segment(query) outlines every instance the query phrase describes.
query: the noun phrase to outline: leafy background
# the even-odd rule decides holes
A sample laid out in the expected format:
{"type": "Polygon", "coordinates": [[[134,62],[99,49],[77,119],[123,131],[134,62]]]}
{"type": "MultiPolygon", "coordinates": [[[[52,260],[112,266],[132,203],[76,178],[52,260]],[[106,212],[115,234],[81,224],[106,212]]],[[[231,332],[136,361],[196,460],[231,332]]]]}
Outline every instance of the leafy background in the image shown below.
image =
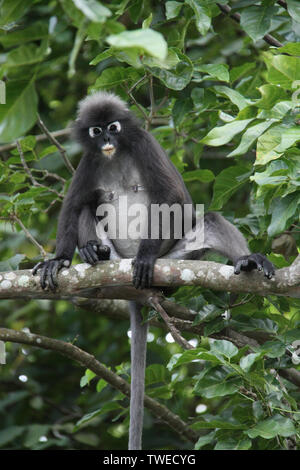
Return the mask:
{"type": "MultiPolygon", "coordinates": [[[[0,104],[0,209],[1,271],[32,266],[43,254],[42,245],[47,252],[54,252],[57,215],[70,179],[70,172],[55,144],[37,136],[42,134],[40,118],[51,132],[56,131],[71,163],[75,168],[80,158],[80,150],[70,137],[69,128],[76,115],[77,102],[89,92],[101,89],[112,90],[130,103],[132,109],[158,140],[182,174],[195,202],[222,213],[243,231],[253,251],[265,252],[277,267],[289,266],[299,251],[300,142],[300,6],[297,0],[228,1],[200,0],[171,1],[133,0],[102,2],[95,0],[1,0],[0,8],[0,85],[6,89],[6,104],[0,104]]],[[[240,296],[232,304],[230,295],[186,287],[177,291],[175,299],[197,311],[196,322],[205,324],[205,335],[209,336],[227,326],[246,334],[260,334],[264,340],[259,348],[237,348],[231,341],[194,338],[195,350],[184,352],[158,329],[150,329],[146,392],[164,403],[199,432],[200,437],[195,449],[279,449],[299,446],[299,387],[273,373],[278,369],[299,368],[295,341],[300,339],[299,299],[274,297],[240,296]]],[[[7,343],[7,365],[0,366],[0,447],[6,449],[123,449],[127,446],[128,402],[121,394],[72,363],[48,351],[28,349],[7,343]]],[[[1,325],[16,329],[27,328],[33,332],[75,343],[127,378],[129,373],[128,323],[82,310],[65,301],[31,300],[1,301],[1,325]]],[[[187,449],[194,448],[146,412],[144,446],[148,449],[187,449]]]]}

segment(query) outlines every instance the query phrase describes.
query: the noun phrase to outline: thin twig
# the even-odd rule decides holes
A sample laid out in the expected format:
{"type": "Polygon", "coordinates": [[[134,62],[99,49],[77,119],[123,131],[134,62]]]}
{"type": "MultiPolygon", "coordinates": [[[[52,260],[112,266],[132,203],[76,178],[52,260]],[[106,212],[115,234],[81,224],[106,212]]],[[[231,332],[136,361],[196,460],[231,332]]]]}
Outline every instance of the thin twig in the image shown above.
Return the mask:
{"type": "Polygon", "coordinates": [[[154,111],[155,103],[153,87],[153,77],[150,73],[149,75],[149,86],[150,104],[150,110],[148,124],[150,125],[154,116],[155,110],[154,111]]]}
{"type": "Polygon", "coordinates": [[[60,193],[54,189],[40,183],[36,180],[27,164],[20,142],[17,139],[16,143],[20,157],[22,165],[26,174],[27,174],[33,185],[34,186],[43,188],[48,191],[54,193],[57,197],[62,198],[64,197],[62,193],[60,193]]]}
{"type": "Polygon", "coordinates": [[[194,349],[194,347],[186,340],[182,337],[176,328],[173,324],[171,319],[161,305],[157,299],[153,297],[152,296],[149,300],[150,305],[159,313],[165,322],[173,338],[179,345],[185,349],[194,349]]]}
{"type": "Polygon", "coordinates": [[[42,257],[45,258],[47,258],[47,253],[44,249],[37,241],[28,230],[16,214],[14,214],[11,216],[11,220],[12,220],[19,224],[22,229],[29,240],[37,247],[40,252],[42,257]]]}
{"type": "Polygon", "coordinates": [[[140,111],[143,115],[146,122],[147,123],[149,122],[149,118],[148,116],[141,105],[137,102],[135,98],[131,92],[125,88],[125,90],[128,95],[134,103],[135,105],[140,111]]]}
{"type": "Polygon", "coordinates": [[[141,78],[134,84],[133,85],[129,90],[128,93],[132,93],[136,87],[144,81],[147,77],[147,75],[145,75],[141,78]]]}
{"type": "Polygon", "coordinates": [[[38,124],[41,129],[47,136],[50,141],[56,146],[62,157],[66,166],[72,174],[76,171],[75,170],[68,158],[65,150],[47,128],[41,119],[39,115],[38,116],[38,124]]]}

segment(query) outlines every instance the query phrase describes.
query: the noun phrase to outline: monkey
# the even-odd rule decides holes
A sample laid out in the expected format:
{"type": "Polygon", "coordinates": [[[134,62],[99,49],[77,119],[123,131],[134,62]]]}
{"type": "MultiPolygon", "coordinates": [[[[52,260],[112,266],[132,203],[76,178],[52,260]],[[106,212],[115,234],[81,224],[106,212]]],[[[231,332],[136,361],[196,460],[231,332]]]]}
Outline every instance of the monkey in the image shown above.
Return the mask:
{"type": "MultiPolygon", "coordinates": [[[[221,253],[233,262],[235,273],[257,269],[270,279],[274,274],[274,267],[265,256],[259,253],[251,254],[243,234],[219,213],[209,212],[204,215],[204,219],[198,227],[192,200],[180,174],[158,142],[141,124],[122,99],[111,92],[99,91],[85,97],[79,104],[77,118],[74,125],[74,134],[84,152],[63,202],[58,221],[55,258],[38,263],[33,269],[33,275],[40,273],[40,282],[43,289],[49,288],[54,291],[58,285],[57,276],[62,267],[70,267],[76,246],[83,261],[92,265],[101,261],[111,259],[133,258],[133,284],[137,289],[150,288],[153,283],[154,262],[159,258],[188,259],[201,259],[209,250],[221,253]],[[119,233],[124,227],[120,223],[118,235],[107,226],[107,211],[99,212],[99,207],[112,207],[116,216],[124,217],[120,202],[125,195],[129,203],[129,207],[142,206],[149,209],[144,217],[140,219],[140,231],[136,237],[120,238],[119,233]],[[154,218],[150,209],[164,204],[169,208],[176,205],[182,208],[187,205],[192,207],[192,211],[184,219],[181,226],[193,227],[184,231],[180,240],[174,237],[174,227],[167,237],[163,236],[161,216],[156,224],[158,236],[150,236],[154,218]],[[204,232],[202,242],[195,248],[191,241],[197,230],[204,232]]],[[[144,380],[146,359],[147,323],[142,321],[141,305],[136,302],[130,302],[131,346],[131,392],[130,405],[129,450],[141,450],[143,420],[144,380]]]]}

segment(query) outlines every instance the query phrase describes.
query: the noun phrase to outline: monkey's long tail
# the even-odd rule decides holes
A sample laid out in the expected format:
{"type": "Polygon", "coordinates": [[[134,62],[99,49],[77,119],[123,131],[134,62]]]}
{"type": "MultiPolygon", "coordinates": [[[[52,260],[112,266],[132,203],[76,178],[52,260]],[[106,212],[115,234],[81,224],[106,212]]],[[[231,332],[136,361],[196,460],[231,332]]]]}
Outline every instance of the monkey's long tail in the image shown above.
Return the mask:
{"type": "Polygon", "coordinates": [[[144,398],[145,376],[146,355],[147,343],[147,339],[148,323],[142,324],[141,305],[135,302],[129,302],[131,329],[131,386],[130,409],[130,418],[129,441],[128,450],[141,450],[142,446],[143,414],[144,416],[144,398]]]}

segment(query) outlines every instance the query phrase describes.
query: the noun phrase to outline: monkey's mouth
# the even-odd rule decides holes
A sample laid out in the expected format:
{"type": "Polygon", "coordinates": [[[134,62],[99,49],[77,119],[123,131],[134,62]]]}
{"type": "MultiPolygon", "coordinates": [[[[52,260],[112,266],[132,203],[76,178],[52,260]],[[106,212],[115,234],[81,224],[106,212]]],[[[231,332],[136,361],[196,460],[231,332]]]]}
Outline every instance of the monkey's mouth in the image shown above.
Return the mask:
{"type": "Polygon", "coordinates": [[[106,156],[111,157],[113,156],[116,150],[115,146],[111,144],[106,144],[101,147],[101,149],[102,153],[106,156]]]}

